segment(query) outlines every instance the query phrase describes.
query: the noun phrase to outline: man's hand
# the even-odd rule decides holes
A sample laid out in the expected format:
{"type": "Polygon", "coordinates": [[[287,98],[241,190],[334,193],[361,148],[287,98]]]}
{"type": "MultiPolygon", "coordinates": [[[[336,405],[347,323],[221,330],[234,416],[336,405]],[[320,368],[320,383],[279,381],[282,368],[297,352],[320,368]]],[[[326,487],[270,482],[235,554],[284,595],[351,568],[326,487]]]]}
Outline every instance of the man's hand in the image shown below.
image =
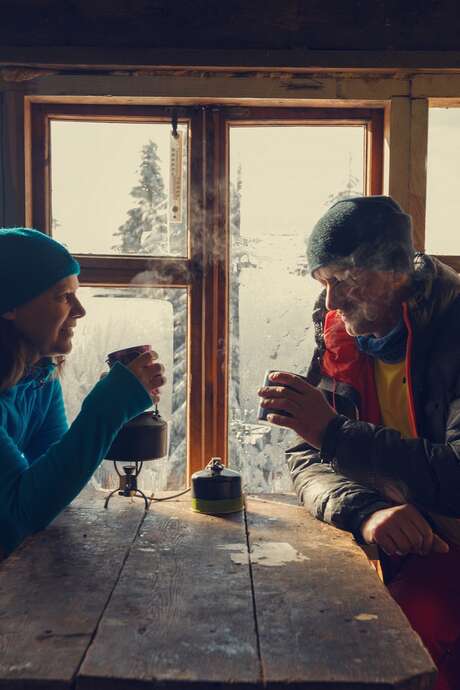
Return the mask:
{"type": "Polygon", "coordinates": [[[375,543],[389,555],[405,555],[409,553],[415,553],[419,555],[426,555],[431,552],[446,553],[450,550],[448,544],[433,532],[429,524],[414,506],[410,504],[403,504],[376,511],[361,524],[361,532],[364,539],[367,543],[375,543]]]}
{"type": "Polygon", "coordinates": [[[322,439],[327,426],[336,413],[323,396],[319,389],[312,386],[300,377],[288,372],[274,372],[268,377],[276,386],[267,386],[259,389],[258,395],[263,398],[261,405],[269,409],[274,409],[289,413],[291,417],[280,414],[267,414],[267,420],[274,424],[292,429],[312,446],[319,449],[322,443],[322,439]]]}

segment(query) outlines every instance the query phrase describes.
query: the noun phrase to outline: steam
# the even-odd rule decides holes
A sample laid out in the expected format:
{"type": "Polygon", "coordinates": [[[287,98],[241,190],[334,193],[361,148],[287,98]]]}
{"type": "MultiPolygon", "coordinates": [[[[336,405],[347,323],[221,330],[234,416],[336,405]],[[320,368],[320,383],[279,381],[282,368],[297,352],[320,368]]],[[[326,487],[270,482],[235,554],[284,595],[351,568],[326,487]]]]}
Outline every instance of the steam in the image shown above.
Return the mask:
{"type": "MultiPolygon", "coordinates": [[[[405,249],[396,242],[386,242],[365,243],[349,256],[324,267],[317,276],[331,281],[328,308],[337,310],[350,323],[368,334],[373,333],[372,326],[376,324],[383,325],[386,321],[390,323],[400,316],[402,303],[412,282],[414,269],[405,249]]],[[[330,335],[330,329],[326,329],[325,336],[330,335]]],[[[333,323],[330,328],[335,328],[333,323]]],[[[337,323],[336,328],[341,326],[337,323]]]]}

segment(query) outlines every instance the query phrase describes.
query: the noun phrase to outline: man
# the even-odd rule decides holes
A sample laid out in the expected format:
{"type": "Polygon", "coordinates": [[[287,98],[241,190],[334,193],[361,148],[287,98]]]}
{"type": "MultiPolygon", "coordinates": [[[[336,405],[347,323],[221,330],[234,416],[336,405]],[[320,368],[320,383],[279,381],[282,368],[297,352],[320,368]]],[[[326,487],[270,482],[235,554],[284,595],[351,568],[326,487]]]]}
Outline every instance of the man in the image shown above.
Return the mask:
{"type": "Polygon", "coordinates": [[[282,371],[271,375],[271,385],[259,390],[263,406],[277,411],[266,418],[273,423],[293,429],[306,442],[288,451],[291,474],[300,501],[318,518],[353,533],[357,541],[379,545],[388,587],[431,652],[440,672],[436,690],[458,690],[460,683],[460,277],[433,257],[415,254],[411,237],[411,220],[390,197],[378,196],[345,199],[334,204],[315,226],[308,240],[307,255],[310,272],[324,287],[313,314],[317,345],[306,379],[282,371]]]}

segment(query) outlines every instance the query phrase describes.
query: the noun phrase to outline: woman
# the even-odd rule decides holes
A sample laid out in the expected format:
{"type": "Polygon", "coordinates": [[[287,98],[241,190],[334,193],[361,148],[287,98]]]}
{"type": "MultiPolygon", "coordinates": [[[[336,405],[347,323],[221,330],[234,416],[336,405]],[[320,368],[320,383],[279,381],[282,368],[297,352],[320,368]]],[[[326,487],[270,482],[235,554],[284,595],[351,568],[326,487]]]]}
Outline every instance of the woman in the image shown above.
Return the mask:
{"type": "Polygon", "coordinates": [[[28,535],[47,526],[63,508],[75,498],[88,481],[104,457],[119,429],[127,422],[150,406],[158,397],[158,390],[165,382],[164,369],[153,352],[143,353],[127,367],[117,363],[104,378],[99,381],[84,400],[80,413],[69,428],[66,419],[59,375],[59,361],[72,350],[73,331],[85,311],[77,297],[79,264],[60,243],[39,231],[23,228],[0,229],[0,550],[6,556],[28,535]]]}

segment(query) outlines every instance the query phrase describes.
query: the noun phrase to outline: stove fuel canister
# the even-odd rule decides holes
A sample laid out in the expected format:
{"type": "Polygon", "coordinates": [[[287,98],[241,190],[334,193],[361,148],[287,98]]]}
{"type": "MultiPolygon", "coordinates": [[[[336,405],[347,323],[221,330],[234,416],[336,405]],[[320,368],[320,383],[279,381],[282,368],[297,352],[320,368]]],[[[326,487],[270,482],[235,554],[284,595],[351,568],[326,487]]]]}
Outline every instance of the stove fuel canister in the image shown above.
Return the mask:
{"type": "Polygon", "coordinates": [[[241,487],[241,476],[238,472],[225,468],[220,458],[213,457],[204,470],[196,472],[192,475],[192,509],[197,512],[209,514],[223,514],[237,512],[243,510],[243,497],[241,487]]]}

